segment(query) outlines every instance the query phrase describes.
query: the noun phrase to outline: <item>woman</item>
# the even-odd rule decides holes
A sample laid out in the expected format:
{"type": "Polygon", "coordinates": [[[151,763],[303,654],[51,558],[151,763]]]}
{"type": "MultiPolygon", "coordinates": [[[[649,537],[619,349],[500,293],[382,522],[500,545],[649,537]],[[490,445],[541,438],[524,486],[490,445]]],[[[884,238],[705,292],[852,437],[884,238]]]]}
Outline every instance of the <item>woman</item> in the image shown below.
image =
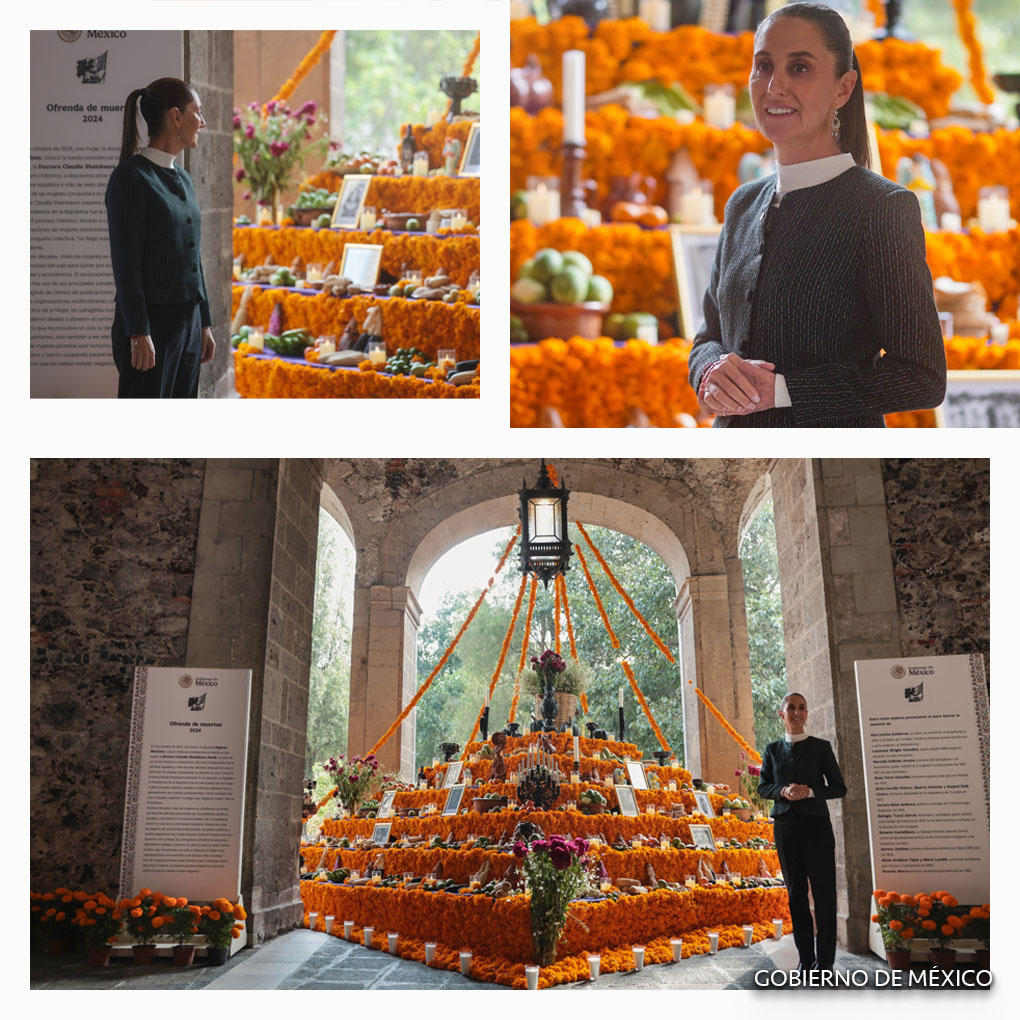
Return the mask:
{"type": "Polygon", "coordinates": [[[114,358],[119,374],[118,397],[197,397],[199,368],[214,357],[215,346],[200,254],[200,214],[189,175],[173,161],[185,149],[196,149],[199,130],[205,126],[198,96],[188,84],[176,78],[162,78],[130,93],[126,101],[120,162],[109,179],[105,197],[116,292],[116,309],[112,333],[114,358]],[[137,152],[136,108],[148,127],[149,145],[137,152]]]}
{"type": "Polygon", "coordinates": [[[797,2],[780,8],[759,26],[749,83],[751,102],[759,129],[776,147],[778,173],[746,184],[731,195],[704,304],[705,323],[695,339],[690,356],[690,379],[704,409],[716,415],[717,427],[884,427],[884,413],[939,406],[944,396],[946,367],[918,203],[912,193],[871,171],[860,70],[844,20],[828,6],[797,2]]]}
{"type": "Polygon", "coordinates": [[[769,743],[764,752],[758,786],[759,797],[773,800],[774,837],[787,890],[800,971],[814,970],[832,971],[836,947],[836,889],[835,842],[825,800],[845,797],[847,790],[829,742],[804,733],[807,716],[806,700],[797,692],[785,696],[778,711],[786,730],[785,739],[769,743]],[[814,909],[814,921],[808,902],[809,882],[814,909]]]}

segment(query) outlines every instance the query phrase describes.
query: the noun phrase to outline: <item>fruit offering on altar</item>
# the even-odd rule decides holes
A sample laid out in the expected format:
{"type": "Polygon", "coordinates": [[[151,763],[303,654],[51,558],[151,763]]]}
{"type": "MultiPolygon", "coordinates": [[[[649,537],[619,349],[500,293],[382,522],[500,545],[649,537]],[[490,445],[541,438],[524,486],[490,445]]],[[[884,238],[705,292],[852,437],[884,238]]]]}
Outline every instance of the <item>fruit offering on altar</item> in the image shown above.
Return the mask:
{"type": "Polygon", "coordinates": [[[362,175],[391,175],[399,164],[396,159],[389,159],[383,154],[374,154],[363,151],[357,154],[343,153],[336,153],[327,160],[325,165],[331,170],[341,175],[351,174],[362,175]]]}
{"type": "Polygon", "coordinates": [[[318,229],[324,226],[329,226],[332,212],[338,199],[338,193],[329,191],[323,188],[310,188],[300,192],[296,201],[288,210],[289,214],[299,226],[313,225],[318,229]]]}

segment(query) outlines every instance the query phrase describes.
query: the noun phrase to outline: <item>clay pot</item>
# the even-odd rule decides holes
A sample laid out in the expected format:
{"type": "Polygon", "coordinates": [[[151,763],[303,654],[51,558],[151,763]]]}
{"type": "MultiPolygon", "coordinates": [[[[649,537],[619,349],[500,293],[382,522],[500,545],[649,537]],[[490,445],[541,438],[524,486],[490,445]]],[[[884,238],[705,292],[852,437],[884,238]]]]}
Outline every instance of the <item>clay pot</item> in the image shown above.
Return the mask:
{"type": "Polygon", "coordinates": [[[739,808],[731,808],[731,813],[742,821],[746,822],[750,821],[751,815],[751,809],[739,808]]]}
{"type": "Polygon", "coordinates": [[[579,811],[587,815],[602,815],[606,810],[606,805],[585,803],[582,802],[578,804],[579,811]]]}
{"type": "Polygon", "coordinates": [[[536,114],[553,103],[554,93],[552,83],[543,74],[541,63],[535,54],[529,55],[523,68],[512,68],[510,72],[510,105],[523,107],[529,114],[536,114]]]}
{"type": "Polygon", "coordinates": [[[135,963],[141,965],[150,965],[154,962],[157,947],[154,945],[134,945],[132,948],[132,954],[135,963]]]}
{"type": "Polygon", "coordinates": [[[182,966],[189,966],[193,964],[195,951],[195,945],[178,945],[173,947],[173,958],[175,965],[182,966]]]}
{"type": "Polygon", "coordinates": [[[482,813],[487,813],[495,810],[498,808],[506,808],[508,801],[506,797],[497,799],[474,798],[472,801],[473,810],[482,813]]]}
{"type": "MultiPolygon", "coordinates": [[[[575,304],[562,304],[551,302],[524,304],[511,299],[511,313],[518,316],[522,321],[532,342],[553,337],[567,339],[576,336],[594,340],[602,335],[602,322],[610,306],[590,302],[575,304]]],[[[565,722],[572,713],[563,713],[562,707],[556,718],[565,722]]],[[[558,699],[566,696],[557,694],[558,699]]],[[[541,719],[540,706],[538,718],[541,719]]]]}
{"type": "Polygon", "coordinates": [[[910,970],[910,956],[911,954],[909,949],[886,949],[887,962],[892,970],[910,970]]]}
{"type": "Polygon", "coordinates": [[[111,956],[111,946],[103,947],[89,947],[87,950],[87,961],[90,966],[108,966],[111,956]]]}
{"type": "Polygon", "coordinates": [[[951,948],[931,947],[929,950],[929,956],[933,965],[943,969],[948,969],[955,966],[956,956],[956,950],[951,948]]]}

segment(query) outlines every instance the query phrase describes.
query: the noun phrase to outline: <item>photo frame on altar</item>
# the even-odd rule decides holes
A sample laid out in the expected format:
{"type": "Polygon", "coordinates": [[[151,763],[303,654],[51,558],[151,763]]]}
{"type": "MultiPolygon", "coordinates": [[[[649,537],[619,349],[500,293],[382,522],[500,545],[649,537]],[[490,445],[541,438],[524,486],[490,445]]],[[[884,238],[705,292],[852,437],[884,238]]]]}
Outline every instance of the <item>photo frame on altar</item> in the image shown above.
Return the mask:
{"type": "Polygon", "coordinates": [[[625,765],[630,784],[633,789],[648,790],[649,788],[643,762],[626,761],[625,765]]]}
{"type": "Polygon", "coordinates": [[[639,813],[638,806],[634,789],[630,786],[615,783],[614,787],[620,809],[621,816],[632,817],[636,817],[639,813]]]}
{"type": "Polygon", "coordinates": [[[379,807],[377,811],[377,818],[389,818],[393,812],[393,805],[396,792],[395,790],[384,791],[380,800],[379,807]]]}
{"type": "Polygon", "coordinates": [[[695,848],[713,851],[717,849],[712,830],[710,826],[691,824],[689,828],[695,848]]]}
{"type": "Polygon", "coordinates": [[[935,411],[935,427],[992,428],[1020,428],[1020,369],[998,369],[994,371],[982,370],[951,370],[947,372],[947,383],[944,401],[935,411]]]}
{"type": "Polygon", "coordinates": [[[480,145],[480,120],[472,123],[464,148],[458,173],[458,177],[480,177],[480,162],[481,158],[480,145]]]}
{"type": "Polygon", "coordinates": [[[710,818],[716,817],[708,794],[702,791],[695,791],[694,796],[696,803],[698,812],[710,818]]]}
{"type": "Polygon", "coordinates": [[[339,271],[340,277],[346,277],[364,290],[371,290],[377,284],[381,263],[383,246],[371,244],[346,244],[343,249],[341,265],[339,271]]]}
{"type": "Polygon", "coordinates": [[[375,823],[371,837],[372,842],[381,846],[386,846],[389,842],[392,822],[375,823]]]}
{"type": "Polygon", "coordinates": [[[680,326],[685,339],[692,340],[704,324],[703,302],[705,293],[711,281],[716,251],[722,227],[718,224],[708,225],[672,225],[670,230],[674,267],[678,298],[680,326]]]}
{"type": "Polygon", "coordinates": [[[463,766],[463,762],[458,761],[449,763],[441,789],[449,789],[457,784],[462,772],[463,766]]]}
{"type": "Polygon", "coordinates": [[[448,791],[447,798],[442,811],[442,816],[449,816],[456,815],[460,808],[466,787],[463,783],[452,787],[448,791]]]}
{"type": "Polygon", "coordinates": [[[331,226],[349,229],[356,229],[360,221],[361,214],[367,195],[372,175],[361,175],[349,174],[344,176],[343,180],[332,215],[331,226]]]}

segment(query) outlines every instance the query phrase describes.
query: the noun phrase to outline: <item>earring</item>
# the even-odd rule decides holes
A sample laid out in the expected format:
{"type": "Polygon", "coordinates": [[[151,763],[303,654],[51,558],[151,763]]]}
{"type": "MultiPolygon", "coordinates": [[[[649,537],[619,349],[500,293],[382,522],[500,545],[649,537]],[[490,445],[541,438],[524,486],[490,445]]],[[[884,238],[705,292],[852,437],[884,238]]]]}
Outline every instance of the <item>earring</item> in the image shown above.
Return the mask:
{"type": "Polygon", "coordinates": [[[838,144],[840,137],[840,127],[841,127],[837,108],[834,112],[831,126],[831,130],[834,141],[838,144]]]}
{"type": "Polygon", "coordinates": [[[182,134],[180,129],[178,126],[176,133],[177,142],[178,141],[182,141],[182,134]]]}

